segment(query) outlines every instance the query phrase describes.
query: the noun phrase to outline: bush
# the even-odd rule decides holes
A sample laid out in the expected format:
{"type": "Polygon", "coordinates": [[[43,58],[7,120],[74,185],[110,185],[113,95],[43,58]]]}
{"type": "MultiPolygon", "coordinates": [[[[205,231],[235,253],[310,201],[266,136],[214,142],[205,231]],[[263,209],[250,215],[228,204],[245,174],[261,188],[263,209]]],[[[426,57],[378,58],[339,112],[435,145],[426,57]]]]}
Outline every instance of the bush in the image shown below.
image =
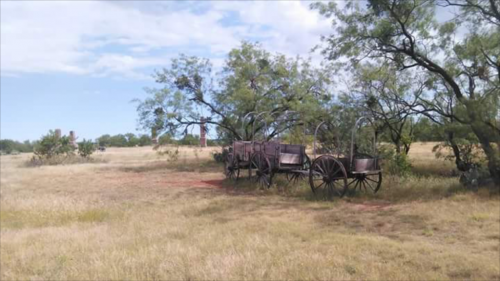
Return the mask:
{"type": "Polygon", "coordinates": [[[57,155],[63,155],[61,154],[69,155],[74,152],[75,148],[70,142],[69,136],[65,136],[57,137],[55,132],[51,130],[48,134],[42,137],[39,142],[35,145],[34,149],[34,153],[37,157],[42,158],[51,158],[57,155]]]}
{"type": "Polygon", "coordinates": [[[48,158],[33,157],[28,161],[25,164],[26,167],[36,167],[48,165],[67,165],[74,164],[95,163],[104,163],[108,161],[101,159],[96,159],[88,157],[88,158],[78,156],[73,154],[68,155],[58,155],[48,158]]]}
{"type": "Polygon", "coordinates": [[[58,137],[54,131],[49,131],[49,133],[41,138],[36,144],[34,148],[34,155],[31,160],[26,163],[26,166],[31,167],[35,167],[43,165],[53,165],[70,164],[87,163],[104,162],[101,160],[96,160],[89,157],[95,150],[94,144],[90,141],[84,140],[78,144],[78,153],[80,156],[74,154],[75,149],[68,136],[64,136],[58,137]]]}
{"type": "Polygon", "coordinates": [[[147,146],[152,144],[152,139],[147,135],[144,134],[139,137],[139,146],[147,146]]]}
{"type": "Polygon", "coordinates": [[[406,154],[402,153],[396,153],[394,148],[390,146],[382,146],[379,150],[380,157],[383,159],[383,170],[389,174],[404,176],[408,176],[411,172],[412,167],[409,158],[406,154]]]}
{"type": "Polygon", "coordinates": [[[168,160],[171,161],[177,161],[179,158],[179,148],[177,147],[170,147],[158,145],[157,145],[152,149],[156,150],[159,155],[163,156],[167,156],[168,160]]]}
{"type": "Polygon", "coordinates": [[[20,152],[18,153],[29,152],[33,152],[33,144],[29,141],[28,140],[22,143],[17,141],[6,139],[2,140],[0,140],[0,151],[4,154],[10,154],[15,151],[20,152]]]}
{"type": "Polygon", "coordinates": [[[182,145],[188,145],[195,146],[200,144],[200,141],[199,136],[190,134],[186,134],[183,138],[178,141],[179,144],[182,145]]]}
{"type": "Polygon", "coordinates": [[[223,149],[222,152],[215,152],[217,151],[212,152],[213,159],[217,162],[219,163],[223,163],[227,157],[229,153],[229,150],[227,149],[223,149]]]}
{"type": "Polygon", "coordinates": [[[176,144],[176,142],[173,138],[171,134],[166,133],[166,134],[161,135],[158,139],[158,145],[163,145],[176,144]]]}
{"type": "MultiPolygon", "coordinates": [[[[457,138],[454,140],[460,156],[463,163],[463,167],[459,166],[457,167],[459,170],[466,171],[474,165],[486,164],[486,159],[481,148],[480,144],[475,136],[470,136],[467,138],[457,138]]],[[[455,161],[456,159],[452,149],[452,144],[448,141],[438,144],[433,147],[433,151],[437,159],[443,159],[451,161],[455,161]]]]}
{"type": "Polygon", "coordinates": [[[96,148],[93,142],[92,141],[83,139],[83,141],[78,143],[78,154],[82,157],[87,158],[95,152],[96,148]]]}

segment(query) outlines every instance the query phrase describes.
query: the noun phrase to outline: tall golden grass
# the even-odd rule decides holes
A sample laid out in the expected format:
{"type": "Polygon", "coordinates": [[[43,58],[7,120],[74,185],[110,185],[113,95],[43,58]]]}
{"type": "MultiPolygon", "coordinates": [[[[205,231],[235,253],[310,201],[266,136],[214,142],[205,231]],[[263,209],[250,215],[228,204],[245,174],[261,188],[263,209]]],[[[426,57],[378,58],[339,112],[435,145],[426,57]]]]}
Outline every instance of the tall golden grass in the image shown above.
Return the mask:
{"type": "Polygon", "coordinates": [[[255,280],[313,279],[330,280],[500,280],[500,199],[486,190],[475,193],[465,191],[447,171],[454,166],[435,159],[430,150],[431,144],[417,144],[412,147],[411,157],[415,167],[431,176],[386,177],[379,195],[360,194],[331,202],[314,200],[305,182],[290,187],[282,176],[270,190],[262,190],[245,180],[235,183],[223,180],[222,167],[211,162],[210,149],[182,148],[178,162],[169,162],[148,148],[111,149],[94,157],[108,162],[27,168],[22,165],[31,155],[2,156],[0,183],[0,276],[1,280],[28,279],[76,280],[208,279],[255,280]]]}

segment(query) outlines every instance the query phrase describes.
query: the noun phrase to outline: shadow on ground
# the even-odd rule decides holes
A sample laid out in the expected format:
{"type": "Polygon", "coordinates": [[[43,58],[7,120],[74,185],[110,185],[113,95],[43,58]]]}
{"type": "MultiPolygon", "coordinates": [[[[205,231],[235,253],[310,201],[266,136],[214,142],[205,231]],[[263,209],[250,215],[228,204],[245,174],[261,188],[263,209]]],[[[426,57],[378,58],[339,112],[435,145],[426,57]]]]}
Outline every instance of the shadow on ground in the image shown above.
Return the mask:
{"type": "Polygon", "coordinates": [[[186,172],[209,173],[218,172],[222,170],[222,164],[217,163],[213,161],[202,160],[198,162],[194,161],[184,162],[174,162],[160,161],[149,163],[145,165],[137,166],[123,166],[115,168],[122,172],[145,173],[151,172],[159,170],[171,170],[179,172],[186,172]]]}

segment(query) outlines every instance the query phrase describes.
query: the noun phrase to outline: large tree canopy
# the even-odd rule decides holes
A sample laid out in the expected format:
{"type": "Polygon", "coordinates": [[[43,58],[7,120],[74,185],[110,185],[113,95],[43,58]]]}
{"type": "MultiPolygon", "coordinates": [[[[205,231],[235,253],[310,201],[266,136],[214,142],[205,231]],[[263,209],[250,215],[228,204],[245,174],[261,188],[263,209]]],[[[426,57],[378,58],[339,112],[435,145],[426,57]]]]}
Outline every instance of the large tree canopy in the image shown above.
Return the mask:
{"type": "Polygon", "coordinates": [[[358,64],[353,68],[352,77],[348,86],[346,95],[356,107],[363,110],[367,115],[372,117],[377,123],[379,133],[385,133],[386,139],[395,145],[397,154],[401,153],[408,154],[410,148],[413,131],[412,123],[415,113],[406,105],[413,105],[422,94],[425,87],[425,82],[422,78],[418,79],[414,76],[401,73],[397,73],[396,69],[386,64],[365,63],[367,64],[358,64]]]}
{"type": "Polygon", "coordinates": [[[207,123],[214,125],[220,138],[229,140],[234,139],[252,140],[252,126],[255,122],[255,135],[262,137],[266,133],[268,139],[299,124],[310,122],[325,114],[323,110],[330,100],[331,80],[331,69],[327,67],[313,67],[309,61],[299,58],[291,59],[279,54],[270,54],[259,45],[244,42],[240,47],[232,50],[229,54],[221,70],[215,74],[210,60],[182,55],[173,60],[169,67],[157,72],[154,77],[163,88],[146,90],[149,96],[143,100],[138,100],[139,123],[146,129],[151,129],[158,134],[165,133],[176,134],[187,131],[191,126],[199,124],[201,116],[208,117],[207,123]],[[257,113],[264,113],[259,120],[255,120],[257,113]],[[242,119],[249,113],[247,120],[242,119]]]}
{"type": "Polygon", "coordinates": [[[335,31],[332,35],[324,37],[325,45],[323,52],[330,60],[347,61],[346,66],[351,67],[366,61],[381,60],[406,73],[425,73],[427,77],[425,93],[420,95],[415,103],[405,104],[416,112],[424,114],[433,119],[446,118],[468,126],[477,137],[487,157],[489,170],[496,183],[500,185],[500,124],[498,118],[500,102],[500,17],[498,1],[488,0],[445,1],[421,0],[373,0],[366,2],[352,0],[346,2],[343,8],[339,8],[336,3],[317,3],[312,6],[319,9],[320,13],[333,19],[335,31]],[[438,15],[451,15],[450,9],[458,14],[445,21],[438,19],[438,15]],[[436,102],[440,100],[450,100],[446,103],[436,102]]]}

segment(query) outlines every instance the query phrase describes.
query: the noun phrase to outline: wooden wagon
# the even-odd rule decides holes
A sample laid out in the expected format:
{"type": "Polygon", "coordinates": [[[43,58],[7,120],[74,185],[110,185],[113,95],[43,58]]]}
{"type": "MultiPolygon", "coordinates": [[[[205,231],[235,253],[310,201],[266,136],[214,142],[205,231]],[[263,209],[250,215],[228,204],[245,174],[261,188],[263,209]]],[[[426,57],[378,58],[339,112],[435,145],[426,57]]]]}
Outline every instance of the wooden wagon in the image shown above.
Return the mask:
{"type": "Polygon", "coordinates": [[[252,141],[234,141],[232,145],[229,149],[226,158],[224,162],[225,174],[227,178],[235,180],[239,179],[240,175],[240,171],[243,169],[250,169],[250,162],[253,152],[253,148],[256,143],[252,141]]]}
{"type": "MultiPolygon", "coordinates": [[[[299,179],[303,174],[295,173],[298,171],[306,171],[310,165],[309,157],[305,153],[305,146],[289,144],[283,144],[279,141],[256,141],[253,139],[250,141],[234,141],[225,160],[225,171],[226,177],[237,180],[240,176],[240,171],[247,168],[250,179],[254,170],[256,175],[255,180],[263,186],[270,187],[272,183],[273,176],[278,173],[285,173],[290,181],[299,179]]],[[[252,139],[255,135],[255,121],[261,116],[270,112],[262,112],[255,115],[255,119],[252,125],[252,139]]],[[[254,112],[250,112],[242,118],[244,120],[254,112]]],[[[286,111],[285,115],[295,111],[286,111]]],[[[267,131],[267,123],[264,119],[266,131],[267,131]]]]}
{"type": "Polygon", "coordinates": [[[273,176],[280,173],[285,173],[290,180],[294,180],[302,174],[298,171],[307,171],[309,168],[310,162],[309,158],[305,152],[305,146],[301,145],[287,144],[283,144],[278,141],[270,141],[268,142],[262,142],[254,146],[254,151],[252,154],[250,168],[256,170],[256,180],[261,186],[270,187],[272,183],[273,176]]]}
{"type": "Polygon", "coordinates": [[[370,191],[376,193],[380,188],[382,181],[382,171],[380,167],[380,160],[376,154],[376,137],[373,138],[373,154],[357,153],[356,134],[358,127],[365,121],[369,121],[369,119],[362,117],[357,120],[352,131],[350,149],[349,153],[334,155],[330,153],[316,157],[316,139],[318,130],[325,122],[320,123],[316,129],[314,139],[314,158],[309,171],[309,183],[312,190],[316,195],[330,199],[335,196],[340,197],[344,196],[349,188],[356,190],[370,191]]]}

